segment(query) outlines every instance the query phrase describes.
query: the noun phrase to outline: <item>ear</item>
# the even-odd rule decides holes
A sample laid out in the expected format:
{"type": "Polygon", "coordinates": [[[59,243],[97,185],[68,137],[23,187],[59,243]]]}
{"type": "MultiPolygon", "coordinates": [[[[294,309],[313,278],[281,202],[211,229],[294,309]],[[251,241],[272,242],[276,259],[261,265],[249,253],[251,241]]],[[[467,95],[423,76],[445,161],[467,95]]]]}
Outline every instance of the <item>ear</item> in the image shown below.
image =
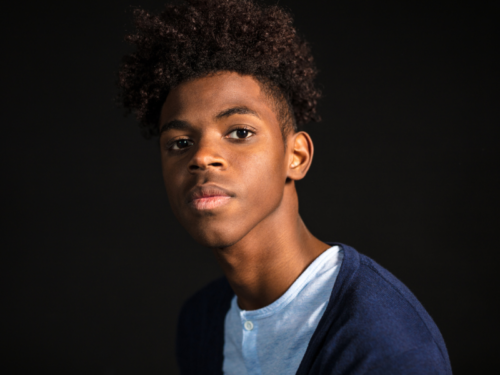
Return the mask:
{"type": "Polygon", "coordinates": [[[308,133],[302,131],[291,135],[288,140],[287,153],[289,154],[288,161],[289,161],[287,177],[293,180],[299,180],[305,177],[306,174],[310,167],[313,158],[314,148],[312,140],[308,133]]]}

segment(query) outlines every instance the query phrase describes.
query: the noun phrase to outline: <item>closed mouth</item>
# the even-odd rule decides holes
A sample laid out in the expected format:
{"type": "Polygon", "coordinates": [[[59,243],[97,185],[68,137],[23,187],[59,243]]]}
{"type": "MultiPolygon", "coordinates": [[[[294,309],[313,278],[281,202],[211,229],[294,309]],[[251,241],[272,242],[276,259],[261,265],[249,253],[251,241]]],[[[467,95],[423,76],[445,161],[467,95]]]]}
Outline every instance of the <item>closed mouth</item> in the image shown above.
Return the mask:
{"type": "Polygon", "coordinates": [[[192,207],[198,210],[207,210],[216,208],[221,206],[227,204],[234,195],[226,190],[218,186],[214,185],[203,185],[195,187],[190,193],[188,200],[188,204],[192,207]]]}
{"type": "Polygon", "coordinates": [[[216,208],[228,203],[231,198],[232,197],[226,196],[209,196],[211,197],[198,198],[191,201],[190,204],[193,207],[198,210],[207,210],[216,208]]]}

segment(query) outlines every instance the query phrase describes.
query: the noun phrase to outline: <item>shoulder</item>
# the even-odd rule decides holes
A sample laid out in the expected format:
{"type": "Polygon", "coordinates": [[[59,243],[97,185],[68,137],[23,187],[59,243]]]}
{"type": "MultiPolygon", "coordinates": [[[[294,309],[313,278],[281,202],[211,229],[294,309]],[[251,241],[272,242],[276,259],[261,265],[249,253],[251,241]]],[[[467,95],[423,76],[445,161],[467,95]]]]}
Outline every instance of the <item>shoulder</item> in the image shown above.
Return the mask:
{"type": "Polygon", "coordinates": [[[361,320],[357,324],[369,324],[377,335],[379,329],[385,332],[386,340],[395,340],[400,353],[402,345],[406,351],[426,343],[433,343],[438,347],[444,349],[444,342],[438,328],[428,313],[412,292],[398,279],[387,270],[365,255],[359,254],[359,268],[345,296],[345,302],[349,310],[361,320]]]}
{"type": "Polygon", "coordinates": [[[196,332],[196,326],[203,326],[212,325],[215,318],[225,315],[230,305],[230,300],[234,294],[225,277],[222,277],[211,282],[193,295],[185,302],[181,310],[179,317],[178,331],[185,336],[190,334],[190,332],[196,332]]]}
{"type": "Polygon", "coordinates": [[[231,298],[234,294],[226,278],[222,277],[211,282],[198,291],[187,300],[184,304],[180,315],[190,315],[193,313],[199,313],[201,308],[209,306],[219,305],[229,298],[231,298]]]}
{"type": "Polygon", "coordinates": [[[226,278],[222,277],[210,283],[188,299],[182,307],[177,326],[176,355],[179,366],[183,374],[198,374],[209,368],[217,368],[222,366],[222,357],[224,322],[225,316],[229,309],[231,300],[234,294],[226,278]]]}
{"type": "MultiPolygon", "coordinates": [[[[443,339],[436,325],[422,305],[408,288],[387,270],[368,257],[343,244],[344,259],[324,317],[325,322],[319,330],[323,329],[324,341],[323,352],[329,352],[328,356],[322,359],[327,362],[335,361],[337,366],[347,366],[345,370],[352,373],[358,373],[354,368],[364,369],[361,373],[368,369],[377,368],[388,370],[390,366],[400,366],[402,361],[417,361],[423,366],[443,369],[436,374],[451,374],[448,356],[443,339]]],[[[411,368],[418,368],[413,363],[411,368]]]]}

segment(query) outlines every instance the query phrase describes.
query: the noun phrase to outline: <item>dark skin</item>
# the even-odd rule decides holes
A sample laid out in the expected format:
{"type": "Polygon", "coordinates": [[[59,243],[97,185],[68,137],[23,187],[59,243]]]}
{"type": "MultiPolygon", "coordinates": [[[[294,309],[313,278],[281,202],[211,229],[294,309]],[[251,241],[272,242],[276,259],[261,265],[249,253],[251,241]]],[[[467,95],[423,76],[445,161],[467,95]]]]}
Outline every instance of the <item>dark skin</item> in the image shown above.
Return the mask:
{"type": "Polygon", "coordinates": [[[176,217],[196,241],[212,249],[238,299],[239,308],[246,310],[254,310],[267,306],[282,296],[313,260],[330,246],[315,238],[306,227],[299,214],[295,181],[302,179],[310,167],[313,155],[313,143],[308,133],[291,131],[287,136],[285,146],[273,102],[261,89],[261,84],[252,77],[230,72],[220,72],[213,75],[182,83],[170,92],[162,108],[159,126],[163,175],[170,204],[176,217]]]}

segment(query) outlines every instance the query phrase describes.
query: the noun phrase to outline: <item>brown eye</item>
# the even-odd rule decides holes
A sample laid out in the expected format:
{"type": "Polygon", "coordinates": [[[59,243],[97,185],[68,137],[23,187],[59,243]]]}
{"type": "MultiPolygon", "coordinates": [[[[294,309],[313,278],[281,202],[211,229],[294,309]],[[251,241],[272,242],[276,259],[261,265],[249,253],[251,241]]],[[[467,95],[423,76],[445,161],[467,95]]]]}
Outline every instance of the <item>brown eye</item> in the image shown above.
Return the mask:
{"type": "Polygon", "coordinates": [[[237,129],[228,134],[228,138],[237,139],[241,139],[250,138],[252,135],[253,137],[253,132],[250,131],[246,129],[237,129]]]}
{"type": "Polygon", "coordinates": [[[171,149],[173,150],[177,150],[184,149],[188,147],[193,145],[193,142],[187,139],[179,139],[172,144],[171,149]]]}

